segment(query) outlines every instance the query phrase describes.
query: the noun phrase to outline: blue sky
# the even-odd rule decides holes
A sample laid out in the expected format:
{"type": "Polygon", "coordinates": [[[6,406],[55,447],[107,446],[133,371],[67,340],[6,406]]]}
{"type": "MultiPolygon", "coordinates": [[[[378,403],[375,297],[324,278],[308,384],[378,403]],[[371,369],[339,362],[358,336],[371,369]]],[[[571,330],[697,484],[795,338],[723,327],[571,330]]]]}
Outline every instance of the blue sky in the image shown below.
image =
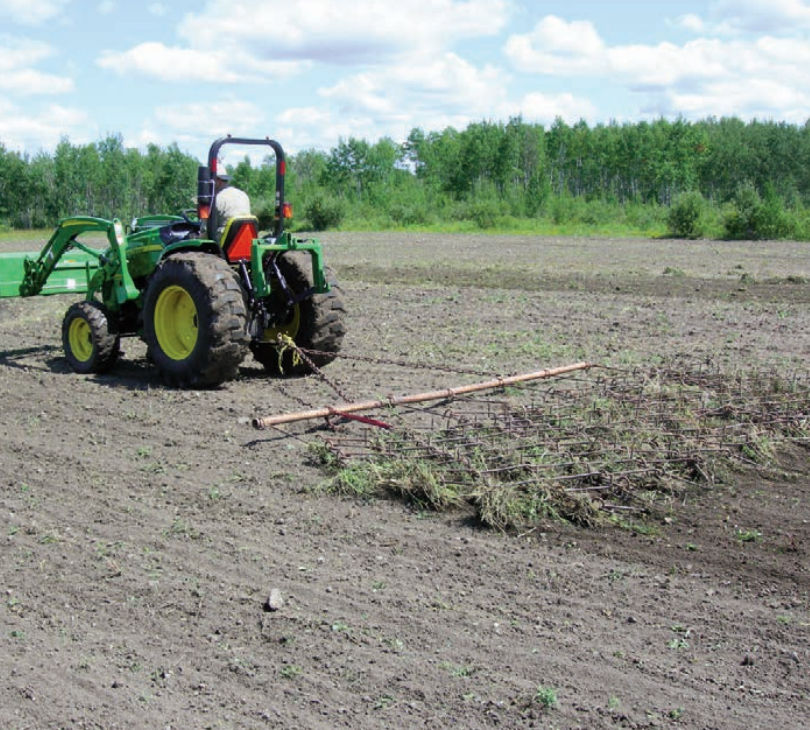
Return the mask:
{"type": "Polygon", "coordinates": [[[31,153],[51,151],[63,136],[78,145],[121,133],[127,147],[176,144],[202,159],[211,141],[224,134],[276,138],[290,153],[309,148],[328,150],[350,135],[374,142],[385,135],[401,142],[415,126],[430,131],[522,115],[525,121],[550,124],[558,115],[571,124],[582,118],[590,124],[681,117],[736,116],[804,124],[810,115],[810,1],[787,0],[373,0],[0,0],[0,142],[8,149],[31,153]]]}

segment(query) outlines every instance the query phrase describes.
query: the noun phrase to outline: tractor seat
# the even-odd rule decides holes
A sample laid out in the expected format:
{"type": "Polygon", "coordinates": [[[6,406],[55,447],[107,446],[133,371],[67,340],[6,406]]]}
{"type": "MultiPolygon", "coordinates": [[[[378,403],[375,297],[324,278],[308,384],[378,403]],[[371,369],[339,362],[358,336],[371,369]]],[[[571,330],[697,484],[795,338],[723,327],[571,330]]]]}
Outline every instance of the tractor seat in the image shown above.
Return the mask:
{"type": "Polygon", "coordinates": [[[250,260],[252,243],[258,236],[258,219],[254,216],[237,216],[228,221],[222,235],[220,246],[223,251],[228,262],[233,263],[241,261],[250,260]]]}

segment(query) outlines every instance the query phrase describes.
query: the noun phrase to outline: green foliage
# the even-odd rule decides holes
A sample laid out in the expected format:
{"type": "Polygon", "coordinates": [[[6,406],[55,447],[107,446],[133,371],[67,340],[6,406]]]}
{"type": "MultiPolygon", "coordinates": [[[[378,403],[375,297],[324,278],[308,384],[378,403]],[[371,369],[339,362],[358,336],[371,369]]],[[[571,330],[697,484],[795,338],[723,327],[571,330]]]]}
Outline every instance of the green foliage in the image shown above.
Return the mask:
{"type": "MultiPolygon", "coordinates": [[[[303,215],[296,225],[299,229],[435,227],[461,231],[525,230],[541,224],[553,232],[646,232],[688,238],[719,236],[731,238],[810,238],[810,165],[810,128],[781,123],[710,118],[693,124],[682,119],[588,125],[584,120],[571,125],[558,118],[548,129],[515,116],[506,122],[480,121],[459,130],[449,127],[441,131],[412,130],[402,145],[386,137],[375,142],[349,137],[327,152],[307,149],[288,157],[286,196],[303,215]]],[[[150,144],[145,151],[124,148],[121,135],[110,135],[93,144],[75,145],[63,138],[52,153],[29,156],[6,150],[0,141],[0,226],[23,228],[54,225],[59,218],[80,214],[127,219],[136,215],[177,212],[194,206],[197,161],[172,144],[166,150],[150,144]]],[[[248,193],[264,230],[271,228],[274,213],[275,161],[271,156],[256,166],[246,157],[229,170],[236,184],[248,193]]]]}
{"type": "Polygon", "coordinates": [[[317,231],[323,231],[332,228],[338,228],[346,213],[345,203],[339,197],[320,192],[310,198],[305,205],[305,214],[312,230],[317,231]]]}
{"type": "Polygon", "coordinates": [[[275,219],[275,198],[261,198],[257,199],[253,198],[251,201],[251,208],[258,221],[258,227],[260,231],[266,231],[273,230],[275,219]]]}
{"type": "Polygon", "coordinates": [[[552,709],[557,703],[557,693],[555,689],[550,687],[540,686],[537,687],[533,700],[546,710],[552,709]]]}
{"type": "Polygon", "coordinates": [[[768,184],[764,199],[754,185],[749,182],[739,186],[732,201],[725,208],[723,220],[727,237],[733,239],[782,239],[794,236],[800,231],[795,219],[786,211],[783,201],[778,197],[773,186],[768,184]]]}
{"type": "Polygon", "coordinates": [[[703,237],[706,231],[705,220],[706,202],[699,191],[691,191],[679,195],[671,206],[667,215],[668,235],[678,238],[697,239],[703,237]]]}
{"type": "Polygon", "coordinates": [[[733,239],[751,239],[755,238],[758,214],[762,204],[758,191],[751,183],[746,183],[739,186],[732,201],[728,204],[724,213],[723,220],[727,237],[733,239]]]}

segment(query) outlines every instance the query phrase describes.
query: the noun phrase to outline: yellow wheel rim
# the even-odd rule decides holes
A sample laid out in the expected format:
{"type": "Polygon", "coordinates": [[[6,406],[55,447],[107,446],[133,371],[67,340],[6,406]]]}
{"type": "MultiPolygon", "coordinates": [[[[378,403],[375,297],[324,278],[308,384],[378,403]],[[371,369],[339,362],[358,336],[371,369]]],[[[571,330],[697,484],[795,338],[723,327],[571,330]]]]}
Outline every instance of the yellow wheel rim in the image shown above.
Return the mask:
{"type": "Polygon", "coordinates": [[[173,360],[183,360],[191,354],[197,342],[198,334],[198,321],[196,307],[192,298],[186,290],[178,286],[169,286],[160,294],[156,303],[154,319],[155,333],[159,344],[164,353],[173,360]]]}
{"type": "Polygon", "coordinates": [[[276,343],[279,335],[287,336],[294,339],[298,332],[300,327],[301,317],[300,309],[299,305],[294,305],[289,321],[282,325],[275,327],[271,327],[264,330],[262,338],[262,342],[267,343],[276,343]]]}
{"type": "Polygon", "coordinates": [[[94,350],[91,327],[87,321],[80,318],[75,318],[70,324],[68,334],[68,340],[71,352],[78,362],[86,362],[91,359],[94,350]]]}

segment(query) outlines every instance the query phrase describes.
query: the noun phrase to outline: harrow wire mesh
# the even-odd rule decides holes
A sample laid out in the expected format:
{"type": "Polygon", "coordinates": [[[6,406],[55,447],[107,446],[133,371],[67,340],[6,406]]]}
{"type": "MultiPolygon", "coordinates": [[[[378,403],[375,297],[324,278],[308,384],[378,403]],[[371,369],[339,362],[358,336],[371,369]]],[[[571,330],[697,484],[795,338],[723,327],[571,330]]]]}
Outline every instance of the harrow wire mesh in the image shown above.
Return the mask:
{"type": "Polygon", "coordinates": [[[522,528],[545,516],[560,517],[582,524],[595,524],[608,513],[649,512],[690,485],[714,482],[718,465],[737,462],[760,467],[768,464],[779,441],[809,442],[810,436],[810,385],[807,374],[780,375],[773,371],[728,374],[707,369],[682,370],[659,368],[628,371],[600,369],[581,375],[510,390],[495,397],[465,397],[399,414],[400,426],[391,433],[338,431],[323,442],[340,468],[365,469],[376,482],[376,488],[404,496],[423,507],[440,508],[465,502],[474,506],[481,521],[501,529],[522,528]]]}

